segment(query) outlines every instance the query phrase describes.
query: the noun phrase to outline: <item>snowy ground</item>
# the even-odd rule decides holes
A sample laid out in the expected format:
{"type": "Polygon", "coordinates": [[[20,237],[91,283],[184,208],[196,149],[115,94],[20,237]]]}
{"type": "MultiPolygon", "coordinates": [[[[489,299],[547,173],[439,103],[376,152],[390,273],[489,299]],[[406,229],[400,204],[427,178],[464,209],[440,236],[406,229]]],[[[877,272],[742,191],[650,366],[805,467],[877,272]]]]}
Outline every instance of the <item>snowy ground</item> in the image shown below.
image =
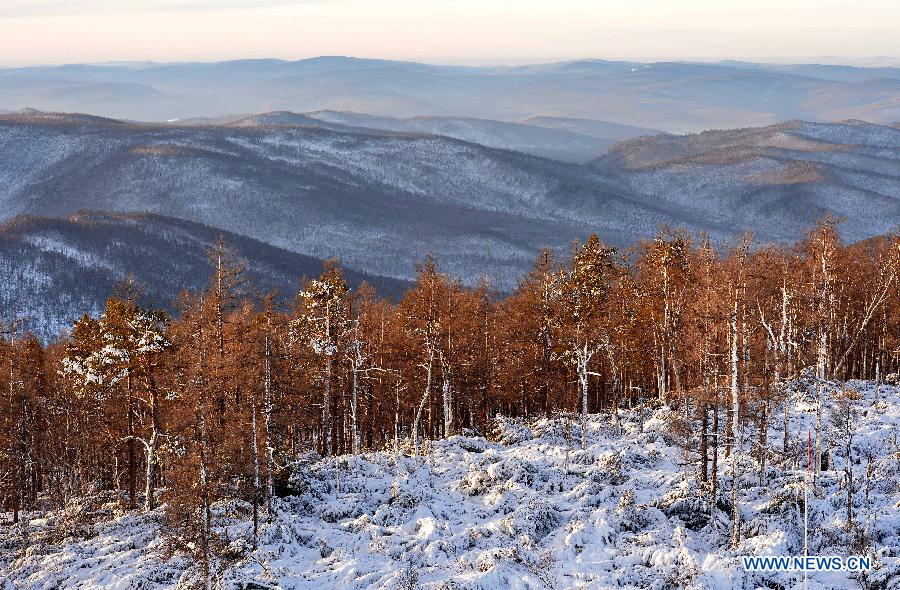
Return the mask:
{"type": "MultiPolygon", "coordinates": [[[[219,530],[231,540],[228,560],[221,563],[217,581],[220,588],[347,589],[642,588],[803,588],[802,578],[784,573],[744,573],[740,556],[802,554],[802,508],[805,465],[793,459],[806,456],[806,430],[815,426],[812,383],[796,383],[791,408],[792,449],[786,459],[781,453],[781,410],[772,419],[765,482],[762,486],[756,458],[744,457],[739,492],[744,537],[738,550],[730,550],[730,463],[720,458],[720,502],[711,516],[707,499],[671,427],[671,410],[623,412],[623,434],[611,429],[608,416],[595,416],[589,424],[587,450],[579,450],[579,425],[563,418],[525,423],[500,420],[491,439],[462,436],[432,443],[427,455],[421,459],[384,453],[299,462],[292,481],[296,495],[278,501],[278,517],[264,524],[259,550],[250,551],[246,505],[219,506],[219,530]]],[[[185,587],[198,576],[186,558],[173,554],[160,532],[160,514],[111,516],[99,525],[87,525],[86,504],[29,524],[30,548],[22,554],[19,529],[0,528],[0,590],[75,588],[146,589],[185,587]]],[[[876,566],[864,582],[844,573],[810,576],[809,588],[900,589],[900,387],[850,382],[862,395],[854,443],[855,519],[869,540],[857,548],[844,528],[845,504],[842,451],[836,446],[830,452],[833,470],[825,471],[810,502],[811,555],[844,555],[869,551],[876,566]]],[[[748,426],[743,449],[749,450],[758,433],[748,426]]],[[[835,405],[828,394],[823,424],[835,405]]]]}

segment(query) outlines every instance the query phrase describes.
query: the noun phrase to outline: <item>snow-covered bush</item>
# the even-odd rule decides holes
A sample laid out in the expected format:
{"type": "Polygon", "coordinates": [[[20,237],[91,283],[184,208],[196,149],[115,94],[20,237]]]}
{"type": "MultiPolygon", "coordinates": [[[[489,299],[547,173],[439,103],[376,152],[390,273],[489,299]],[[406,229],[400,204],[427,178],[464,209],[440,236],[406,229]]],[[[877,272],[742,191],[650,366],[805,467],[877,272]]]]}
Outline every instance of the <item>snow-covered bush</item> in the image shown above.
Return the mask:
{"type": "Polygon", "coordinates": [[[500,521],[499,529],[511,537],[517,537],[521,535],[527,535],[531,541],[539,541],[559,527],[561,517],[555,507],[547,501],[535,498],[531,500],[526,504],[518,507],[508,516],[500,521]]]}
{"type": "Polygon", "coordinates": [[[705,498],[686,486],[670,489],[655,505],[669,518],[678,518],[689,530],[696,531],[704,527],[709,521],[709,505],[705,498]]]}
{"type": "Polygon", "coordinates": [[[505,445],[515,445],[532,439],[534,435],[531,430],[519,420],[507,418],[502,416],[497,416],[494,420],[492,429],[490,439],[505,445]]]}

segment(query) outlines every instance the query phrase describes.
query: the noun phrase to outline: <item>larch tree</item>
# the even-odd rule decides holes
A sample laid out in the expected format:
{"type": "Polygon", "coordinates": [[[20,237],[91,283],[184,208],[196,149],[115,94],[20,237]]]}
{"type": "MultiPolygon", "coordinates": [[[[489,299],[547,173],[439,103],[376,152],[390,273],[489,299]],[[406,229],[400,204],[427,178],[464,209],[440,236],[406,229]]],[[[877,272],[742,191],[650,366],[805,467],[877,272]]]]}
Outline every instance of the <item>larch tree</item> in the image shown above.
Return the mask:
{"type": "Polygon", "coordinates": [[[435,374],[441,351],[441,335],[443,315],[442,307],[446,300],[448,287],[446,277],[438,272],[433,257],[428,257],[418,268],[416,285],[408,292],[401,303],[401,308],[406,331],[419,350],[417,366],[424,374],[420,397],[411,426],[415,455],[419,455],[420,433],[423,413],[430,403],[435,374]]]}
{"type": "Polygon", "coordinates": [[[316,357],[320,359],[322,369],[321,380],[322,385],[321,404],[321,433],[322,449],[325,455],[332,455],[334,446],[333,379],[335,362],[339,355],[343,341],[347,334],[348,324],[346,298],[349,289],[337,260],[326,261],[320,278],[307,281],[299,295],[301,306],[300,314],[293,326],[298,336],[304,345],[311,348],[316,357]]]}
{"type": "Polygon", "coordinates": [[[645,294],[649,298],[654,328],[653,333],[656,353],[657,389],[660,401],[664,404],[669,403],[670,391],[673,387],[680,389],[679,361],[677,356],[678,336],[683,317],[684,295],[689,269],[688,259],[691,246],[690,238],[683,233],[664,228],[652,242],[642,242],[637,262],[641,284],[645,294]]]}
{"type": "Polygon", "coordinates": [[[589,377],[596,373],[590,370],[595,355],[609,345],[610,336],[605,307],[613,284],[620,271],[615,259],[615,249],[605,246],[596,235],[591,235],[585,243],[574,250],[569,269],[564,270],[559,282],[559,300],[568,317],[561,327],[558,339],[563,347],[560,358],[574,365],[580,389],[581,439],[582,450],[586,447],[587,416],[589,411],[589,377]]]}

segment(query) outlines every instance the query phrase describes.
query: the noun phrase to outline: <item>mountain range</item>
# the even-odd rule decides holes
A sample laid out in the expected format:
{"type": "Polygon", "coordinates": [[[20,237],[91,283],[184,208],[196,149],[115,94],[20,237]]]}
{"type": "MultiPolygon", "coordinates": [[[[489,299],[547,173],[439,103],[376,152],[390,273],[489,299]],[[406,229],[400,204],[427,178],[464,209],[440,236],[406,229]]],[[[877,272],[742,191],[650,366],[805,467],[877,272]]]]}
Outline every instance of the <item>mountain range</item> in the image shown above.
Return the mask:
{"type": "Polygon", "coordinates": [[[615,146],[589,165],[625,192],[639,193],[679,210],[685,217],[704,220],[708,224],[741,225],[755,232],[758,240],[776,242],[799,238],[811,220],[820,217],[828,210],[842,220],[841,229],[845,239],[855,240],[900,229],[900,126],[879,126],[857,121],[849,121],[838,124],[816,124],[794,121],[761,128],[711,131],[681,136],[665,135],[627,140],[615,146]]]}
{"type": "Polygon", "coordinates": [[[83,112],[133,120],[161,120],[285,110],[303,112],[327,110],[350,111],[390,117],[449,116],[514,122],[533,117],[569,118],[608,121],[671,132],[767,125],[789,120],[834,121],[855,118],[882,124],[900,120],[900,67],[865,68],[823,65],[788,65],[729,62],[712,63],[607,61],[592,59],[522,66],[467,67],[333,56],[291,61],[267,59],[206,63],[150,63],[0,68],[0,108],[10,110],[31,107],[43,110],[83,112]]]}
{"type": "Polygon", "coordinates": [[[900,128],[851,121],[840,124],[788,123],[762,128],[636,138],[615,145],[587,165],[576,165],[436,135],[359,128],[337,123],[306,125],[309,116],[280,113],[213,124],[140,124],[90,116],[25,112],[0,116],[0,220],[21,214],[64,216],[83,210],[151,213],[200,223],[318,259],[339,256],[351,269],[404,280],[412,278],[415,263],[430,251],[437,254],[448,272],[469,282],[488,275],[498,288],[509,290],[544,245],[563,252],[570,242],[595,231],[608,242],[624,248],[655,233],[662,223],[705,232],[720,242],[751,228],[761,241],[789,241],[801,236],[805,228],[828,211],[845,218],[844,235],[858,240],[892,230],[900,219],[900,128]]]}
{"type": "Polygon", "coordinates": [[[280,111],[259,114],[188,118],[171,122],[180,125],[248,127],[312,127],[347,132],[363,132],[377,135],[380,130],[396,134],[437,135],[572,163],[585,163],[595,158],[608,147],[620,141],[640,136],[658,134],[658,130],[617,124],[603,121],[536,117],[519,122],[509,122],[463,117],[425,117],[398,118],[349,112],[323,111],[304,113],[280,111]]]}
{"type": "Polygon", "coordinates": [[[384,293],[399,295],[414,277],[416,263],[432,252],[444,271],[470,285],[485,277],[496,290],[510,292],[544,246],[565,256],[572,243],[594,233],[624,251],[667,225],[704,233],[720,245],[750,229],[760,244],[793,242],[827,212],[841,219],[841,235],[852,242],[897,230],[900,223],[900,125],[900,69],[813,65],[642,63],[591,60],[517,67],[457,67],[333,57],[299,61],[255,60],[206,64],[119,64],[0,69],[0,301],[3,321],[19,317],[46,339],[84,312],[98,312],[114,284],[130,273],[147,286],[147,303],[171,309],[179,290],[202,287],[208,275],[204,252],[220,234],[247,259],[259,288],[293,294],[300,276],[317,274],[324,259],[340,257],[354,286],[365,279],[384,293]],[[83,113],[45,112],[31,106],[83,113]]]}

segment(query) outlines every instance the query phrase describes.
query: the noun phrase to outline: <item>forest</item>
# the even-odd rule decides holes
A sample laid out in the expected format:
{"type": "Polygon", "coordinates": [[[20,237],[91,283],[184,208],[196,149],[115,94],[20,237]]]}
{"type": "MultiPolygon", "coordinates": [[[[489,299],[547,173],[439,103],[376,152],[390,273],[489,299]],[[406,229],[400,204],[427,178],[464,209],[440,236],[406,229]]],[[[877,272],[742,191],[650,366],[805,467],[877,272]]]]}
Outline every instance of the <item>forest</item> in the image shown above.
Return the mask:
{"type": "MultiPolygon", "coordinates": [[[[203,564],[226,543],[211,525],[216,502],[237,498],[251,505],[254,525],[271,515],[273,499],[290,494],[289,475],[298,457],[358,454],[376,450],[415,456],[425,453],[430,441],[468,432],[490,436],[495,417],[569,416],[576,425],[592,414],[608,414],[613,425],[634,408],[670,406],[677,419],[670,425],[709,501],[715,504],[726,459],[736,446],[763,459],[769,454],[806,454],[807,432],[791,432],[784,384],[805,375],[837,381],[895,379],[900,367],[900,235],[843,244],[835,220],[827,217],[792,246],[757,245],[749,234],[737,243],[717,247],[703,236],[663,227],[657,236],[621,253],[594,236],[573,245],[570,258],[560,261],[549,249],[538,253],[533,268],[510,294],[496,293],[487,282],[470,288],[442,273],[434,256],[419,263],[415,285],[396,302],[365,286],[350,291],[338,261],[327,261],[320,276],[299,281],[297,294],[262,293],[246,280],[247,266],[222,239],[208,253],[213,276],[205,289],[181,294],[174,315],[141,306],[141,285],[123,280],[99,317],[85,316],[51,344],[4,325],[0,355],[0,512],[18,523],[22,514],[53,510],[83,496],[110,494],[123,510],[148,511],[164,504],[166,523],[174,538],[203,564]],[[767,440],[768,425],[784,423],[783,440],[767,440]]],[[[820,395],[811,441],[814,471],[827,467],[828,455],[820,444],[825,423],[820,395]]],[[[742,525],[735,516],[732,537],[739,538],[742,525]]]]}

